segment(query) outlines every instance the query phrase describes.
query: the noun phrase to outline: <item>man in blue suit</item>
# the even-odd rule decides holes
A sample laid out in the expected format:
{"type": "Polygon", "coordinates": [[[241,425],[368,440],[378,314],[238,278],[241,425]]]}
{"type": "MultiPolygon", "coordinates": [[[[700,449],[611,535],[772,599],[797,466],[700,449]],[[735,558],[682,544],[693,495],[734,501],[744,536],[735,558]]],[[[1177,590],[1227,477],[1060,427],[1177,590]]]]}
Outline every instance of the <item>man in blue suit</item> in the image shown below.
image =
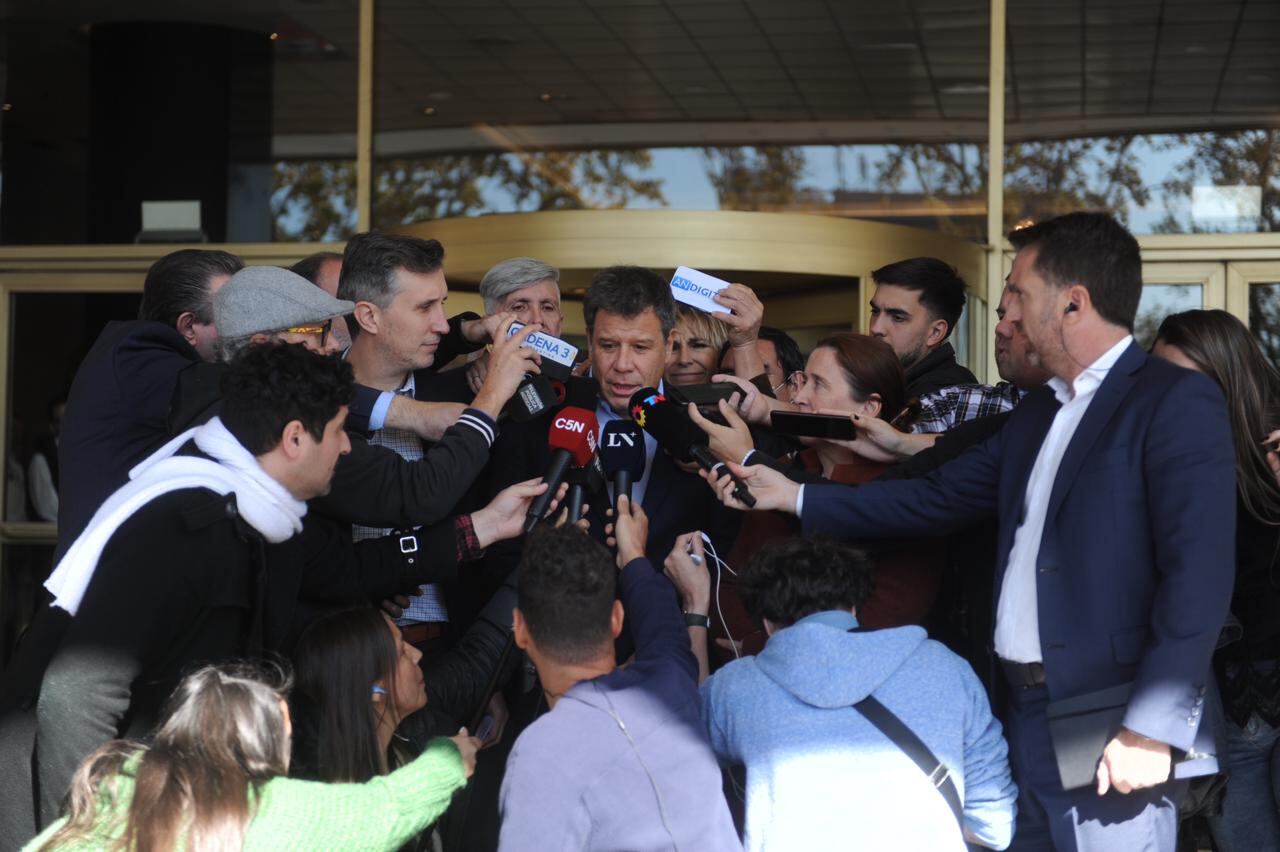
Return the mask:
{"type": "Polygon", "coordinates": [[[1009,238],[1018,250],[1008,281],[1012,321],[1026,333],[1035,360],[1055,377],[1027,397],[998,434],[922,479],[849,486],[798,485],[763,467],[739,468],[761,507],[796,512],[806,532],[848,536],[943,534],[994,514],[1000,520],[994,645],[1009,685],[1006,713],[1011,760],[1021,791],[1014,849],[1078,850],[1175,849],[1178,801],[1186,775],[1213,770],[1214,697],[1209,661],[1229,607],[1234,562],[1235,496],[1232,445],[1225,403],[1214,382],[1146,354],[1131,336],[1142,287],[1139,248],[1131,235],[1107,215],[1077,212],[1014,232],[1009,238]],[[1093,784],[1064,791],[1048,727],[1048,704],[1130,685],[1121,727],[1099,757],[1093,784]]]}

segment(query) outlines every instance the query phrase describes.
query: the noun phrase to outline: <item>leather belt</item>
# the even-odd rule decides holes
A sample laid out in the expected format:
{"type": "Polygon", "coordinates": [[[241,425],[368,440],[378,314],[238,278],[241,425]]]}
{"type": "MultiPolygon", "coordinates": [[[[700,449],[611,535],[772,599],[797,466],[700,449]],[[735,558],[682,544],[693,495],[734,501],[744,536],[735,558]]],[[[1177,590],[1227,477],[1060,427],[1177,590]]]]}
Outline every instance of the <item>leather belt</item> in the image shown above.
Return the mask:
{"type": "Polygon", "coordinates": [[[1044,685],[1047,681],[1043,664],[1038,662],[1028,663],[1019,663],[1001,659],[999,661],[1006,679],[1011,687],[1026,689],[1044,685]]]}
{"type": "Polygon", "coordinates": [[[401,626],[401,633],[404,641],[412,645],[419,644],[437,639],[445,635],[448,626],[447,622],[417,622],[401,626]]]}

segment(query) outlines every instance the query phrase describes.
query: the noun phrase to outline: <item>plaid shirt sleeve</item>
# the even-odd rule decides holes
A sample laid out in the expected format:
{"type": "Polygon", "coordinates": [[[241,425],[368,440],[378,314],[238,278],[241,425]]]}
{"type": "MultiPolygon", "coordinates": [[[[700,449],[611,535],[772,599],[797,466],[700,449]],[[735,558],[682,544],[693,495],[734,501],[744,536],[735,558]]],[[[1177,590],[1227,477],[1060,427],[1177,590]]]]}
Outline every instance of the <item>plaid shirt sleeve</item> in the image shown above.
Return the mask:
{"type": "Polygon", "coordinates": [[[1002,382],[994,386],[973,384],[951,386],[920,398],[921,412],[911,430],[916,433],[935,433],[946,432],[957,424],[1011,410],[1025,394],[1012,383],[1002,382]]]}
{"type": "Polygon", "coordinates": [[[485,551],[481,548],[473,527],[471,515],[460,515],[455,517],[455,537],[458,563],[477,560],[482,557],[485,551]]]}

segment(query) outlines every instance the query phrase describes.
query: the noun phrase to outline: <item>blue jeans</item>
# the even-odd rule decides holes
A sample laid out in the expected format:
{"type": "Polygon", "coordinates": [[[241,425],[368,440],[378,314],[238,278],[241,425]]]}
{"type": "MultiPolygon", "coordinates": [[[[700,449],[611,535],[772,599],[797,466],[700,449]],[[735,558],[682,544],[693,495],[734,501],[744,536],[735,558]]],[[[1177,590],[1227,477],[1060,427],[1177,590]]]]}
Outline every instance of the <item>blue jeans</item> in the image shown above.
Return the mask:
{"type": "Polygon", "coordinates": [[[1222,816],[1210,819],[1211,831],[1219,852],[1280,852],[1280,810],[1277,797],[1280,786],[1280,727],[1271,727],[1254,714],[1243,729],[1227,720],[1227,738],[1230,778],[1226,788],[1222,816]]]}

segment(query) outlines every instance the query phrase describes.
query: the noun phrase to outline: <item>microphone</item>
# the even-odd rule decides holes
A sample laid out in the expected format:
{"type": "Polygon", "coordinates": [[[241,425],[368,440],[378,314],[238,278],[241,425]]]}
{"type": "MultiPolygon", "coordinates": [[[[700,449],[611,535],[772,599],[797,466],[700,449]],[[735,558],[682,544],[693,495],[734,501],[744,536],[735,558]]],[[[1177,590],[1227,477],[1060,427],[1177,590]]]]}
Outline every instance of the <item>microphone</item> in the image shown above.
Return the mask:
{"type": "MultiPolygon", "coordinates": [[[[686,411],[653,388],[642,388],[634,393],[630,400],[629,410],[635,423],[657,440],[658,444],[682,462],[695,462],[705,470],[713,472],[724,464],[713,456],[706,444],[707,437],[688,416],[686,411]]],[[[725,466],[725,470],[735,483],[734,496],[747,507],[753,507],[756,502],[744,483],[725,466]]]]}
{"type": "Polygon", "coordinates": [[[613,483],[615,505],[619,496],[624,495],[631,499],[633,483],[643,477],[646,460],[646,449],[643,437],[635,423],[615,419],[605,424],[599,450],[605,476],[613,483]]]}
{"type": "Polygon", "coordinates": [[[579,407],[565,407],[557,413],[549,430],[548,442],[553,451],[551,462],[543,479],[549,486],[546,491],[534,498],[527,512],[524,528],[526,533],[531,531],[545,514],[571,465],[584,468],[592,461],[596,447],[596,431],[599,424],[594,413],[579,407]]]}
{"type": "Polygon", "coordinates": [[[517,390],[503,408],[502,414],[510,418],[515,422],[526,422],[534,419],[564,401],[564,386],[562,382],[550,379],[545,375],[529,373],[525,375],[517,390]]]}
{"type": "Polygon", "coordinates": [[[588,494],[596,494],[604,485],[604,472],[598,455],[593,454],[585,466],[575,466],[568,470],[566,479],[570,483],[565,502],[570,523],[576,522],[581,516],[583,504],[588,494]]]}

